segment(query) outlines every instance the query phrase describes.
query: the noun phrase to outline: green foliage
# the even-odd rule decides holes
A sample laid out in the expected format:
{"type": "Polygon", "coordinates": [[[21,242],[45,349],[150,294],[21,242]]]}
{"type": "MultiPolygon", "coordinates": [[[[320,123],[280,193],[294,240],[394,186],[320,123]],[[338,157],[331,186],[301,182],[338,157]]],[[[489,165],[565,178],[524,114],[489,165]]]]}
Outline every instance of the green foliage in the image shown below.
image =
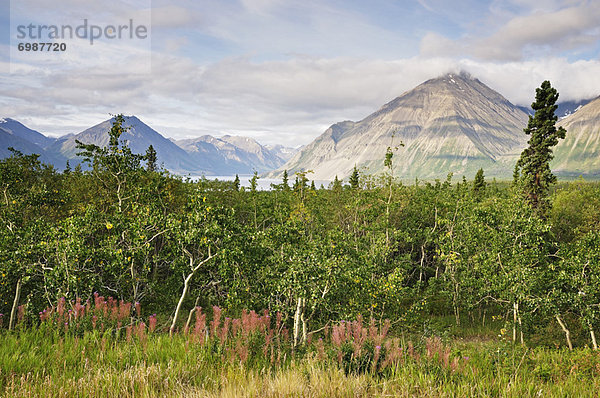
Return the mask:
{"type": "Polygon", "coordinates": [[[282,183],[283,189],[289,189],[288,174],[287,168],[283,173],[282,183]]]}
{"type": "Polygon", "coordinates": [[[352,173],[349,179],[349,182],[352,189],[358,189],[359,187],[359,172],[356,166],[356,164],[353,169],[352,173]]]}
{"type": "Polygon", "coordinates": [[[147,163],[147,170],[150,171],[156,171],[157,167],[157,155],[155,150],[151,144],[146,151],[145,159],[147,163]]]}
{"type": "Polygon", "coordinates": [[[258,177],[258,173],[255,171],[250,181],[250,188],[251,192],[256,192],[257,190],[258,184],[257,182],[260,177],[258,177]]]}
{"type": "Polygon", "coordinates": [[[481,194],[485,191],[487,185],[485,181],[484,173],[483,169],[480,168],[476,174],[475,177],[473,184],[473,191],[476,196],[480,195],[481,194]]]}
{"type": "Polygon", "coordinates": [[[487,183],[481,169],[472,185],[464,180],[454,183],[450,174],[446,180],[403,185],[393,178],[391,171],[383,176],[358,175],[345,188],[337,177],[327,189],[314,189],[307,170],[297,173],[293,190],[288,187],[286,174],[282,184],[274,184],[271,191],[258,190],[258,173],[253,174],[250,189],[239,189],[237,183],[210,180],[184,181],[161,170],[147,170],[148,155],[133,154],[120,140],[124,130],[122,117],[117,116],[109,133],[110,146],[79,145],[92,167],[84,172],[80,167],[61,174],[39,162],[37,156],[18,154],[0,161],[1,188],[0,203],[0,313],[9,314],[21,306],[25,319],[34,325],[37,313],[62,297],[89,299],[95,293],[141,304],[168,318],[183,295],[177,331],[185,327],[189,313],[196,305],[206,308],[218,304],[233,316],[244,309],[280,311],[284,325],[292,330],[297,313],[308,335],[336,319],[354,319],[360,314],[381,319],[390,318],[402,330],[437,330],[431,316],[453,319],[452,333],[468,330],[488,330],[490,316],[502,317],[503,338],[513,339],[510,329],[532,344],[564,345],[556,315],[569,327],[576,347],[591,343],[591,331],[600,327],[595,303],[600,299],[596,272],[600,197],[598,185],[580,181],[559,186],[547,202],[554,204],[545,219],[506,183],[487,183]]]}

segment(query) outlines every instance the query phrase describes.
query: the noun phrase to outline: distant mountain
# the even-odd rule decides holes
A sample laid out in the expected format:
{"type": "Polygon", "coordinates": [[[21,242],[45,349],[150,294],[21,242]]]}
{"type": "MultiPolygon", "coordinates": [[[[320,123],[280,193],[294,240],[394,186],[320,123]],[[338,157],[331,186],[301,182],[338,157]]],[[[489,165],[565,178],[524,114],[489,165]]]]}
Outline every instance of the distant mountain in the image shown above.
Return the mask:
{"type": "Polygon", "coordinates": [[[9,118],[2,118],[0,121],[0,128],[6,132],[14,136],[34,144],[42,148],[44,148],[53,143],[55,140],[27,127],[21,123],[13,119],[9,118]]]}
{"type": "Polygon", "coordinates": [[[206,135],[198,138],[172,141],[177,145],[184,150],[191,159],[200,169],[211,170],[211,175],[230,175],[238,173],[243,174],[250,174],[252,169],[236,159],[231,158],[228,154],[236,151],[236,147],[209,135],[206,135]]]}
{"type": "MultiPolygon", "coordinates": [[[[134,116],[126,116],[124,126],[129,129],[121,136],[134,153],[144,154],[149,146],[153,146],[157,153],[158,164],[162,164],[167,169],[176,174],[213,175],[251,174],[255,170],[261,172],[272,170],[286,162],[251,138],[231,136],[216,138],[208,135],[193,139],[178,141],[166,138],[134,116]]],[[[76,141],[101,146],[107,146],[109,139],[108,133],[115,119],[109,119],[78,134],[62,137],[57,140],[46,149],[47,153],[67,159],[71,159],[72,167],[82,160],[77,155],[76,141]]]]}
{"type": "MultiPolygon", "coordinates": [[[[556,108],[555,115],[561,119],[567,117],[576,112],[593,99],[582,99],[584,100],[568,101],[563,101],[558,103],[556,108]]],[[[522,110],[529,115],[535,114],[532,108],[528,106],[517,106],[522,110]]]]}
{"type": "Polygon", "coordinates": [[[384,170],[383,162],[387,148],[405,144],[396,150],[393,160],[395,175],[407,179],[419,178],[424,179],[443,178],[451,172],[458,176],[473,177],[479,168],[484,168],[486,176],[510,177],[515,162],[528,141],[523,129],[527,123],[527,114],[478,80],[463,73],[447,75],[427,81],[388,103],[374,113],[359,122],[345,121],[333,125],[279,169],[269,173],[268,177],[279,177],[285,168],[291,173],[301,170],[314,170],[311,178],[324,180],[348,176],[355,165],[373,174],[384,170]]]}
{"type": "Polygon", "coordinates": [[[237,174],[250,174],[255,171],[260,173],[272,170],[284,164],[286,160],[280,153],[293,152],[293,149],[280,146],[273,149],[261,145],[252,138],[227,135],[218,138],[207,135],[198,138],[179,140],[174,142],[183,149],[198,163],[209,162],[219,166],[215,171],[216,174],[226,175],[237,174]]]}
{"type": "Polygon", "coordinates": [[[40,133],[25,126],[19,122],[13,119],[5,118],[7,119],[0,119],[0,158],[11,157],[12,153],[8,148],[12,148],[27,155],[32,154],[36,154],[40,155],[39,160],[44,163],[55,165],[63,163],[67,160],[60,155],[49,154],[44,148],[44,145],[48,145],[55,141],[53,138],[49,138],[40,133]]]}
{"type": "MultiPolygon", "coordinates": [[[[162,164],[168,169],[176,173],[181,173],[190,170],[194,170],[194,164],[189,160],[186,152],[154,130],[145,124],[135,116],[126,116],[124,126],[129,129],[121,136],[121,140],[124,140],[134,153],[144,154],[149,146],[152,145],[157,153],[158,164],[162,164]]],[[[71,160],[72,166],[82,160],[76,154],[81,151],[76,148],[77,145],[76,140],[86,144],[94,144],[102,147],[108,146],[109,140],[108,133],[115,119],[109,119],[90,128],[85,130],[78,134],[59,139],[46,150],[51,153],[58,153],[71,160]]]]}
{"type": "Polygon", "coordinates": [[[553,170],[558,176],[569,177],[576,177],[580,175],[591,177],[600,177],[600,97],[590,101],[574,113],[560,120],[557,125],[564,127],[567,131],[565,139],[560,141],[554,149],[555,158],[551,165],[553,170]]]}
{"type": "Polygon", "coordinates": [[[295,154],[301,150],[304,146],[298,148],[294,148],[286,147],[282,145],[265,145],[266,150],[267,149],[276,156],[284,161],[284,163],[291,159],[295,154]]]}
{"type": "Polygon", "coordinates": [[[11,156],[12,152],[7,148],[11,147],[25,154],[31,154],[35,153],[40,154],[44,152],[43,148],[31,142],[14,135],[0,127],[0,157],[3,158],[11,156]]]}

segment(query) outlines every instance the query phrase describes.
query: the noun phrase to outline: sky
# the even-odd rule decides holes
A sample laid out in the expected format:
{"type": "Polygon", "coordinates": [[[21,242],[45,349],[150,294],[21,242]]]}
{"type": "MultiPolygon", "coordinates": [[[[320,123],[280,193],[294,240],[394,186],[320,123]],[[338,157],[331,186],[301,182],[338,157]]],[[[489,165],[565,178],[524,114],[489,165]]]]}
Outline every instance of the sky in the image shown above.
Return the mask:
{"type": "Polygon", "coordinates": [[[391,100],[424,81],[449,72],[467,71],[517,105],[530,105],[542,80],[550,80],[564,102],[600,96],[600,1],[546,0],[412,0],[117,0],[102,2],[95,0],[0,0],[0,117],[12,117],[37,130],[53,136],[79,132],[118,113],[134,115],[165,136],[176,139],[228,134],[249,136],[264,144],[302,145],[310,143],[330,125],[343,120],[360,120],[391,100]],[[91,45],[87,39],[55,38],[54,43],[66,42],[66,51],[42,53],[18,51],[19,43],[37,41],[29,37],[19,40],[17,26],[81,24],[84,19],[103,28],[132,21],[149,29],[147,36],[138,40],[100,38],[91,45]]]}

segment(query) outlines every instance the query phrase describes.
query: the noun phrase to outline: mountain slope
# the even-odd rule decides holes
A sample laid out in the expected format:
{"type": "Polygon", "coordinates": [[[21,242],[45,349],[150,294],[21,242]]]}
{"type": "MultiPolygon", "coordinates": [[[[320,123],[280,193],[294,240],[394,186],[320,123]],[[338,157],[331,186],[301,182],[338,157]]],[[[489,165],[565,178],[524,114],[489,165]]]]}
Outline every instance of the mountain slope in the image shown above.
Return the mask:
{"type": "Polygon", "coordinates": [[[593,177],[600,177],[600,96],[580,108],[578,111],[559,121],[556,125],[564,127],[567,131],[565,139],[560,141],[554,149],[555,158],[551,165],[554,172],[559,176],[577,176],[581,175],[593,177]]]}
{"type": "Polygon", "coordinates": [[[226,135],[218,138],[208,135],[193,139],[187,139],[175,141],[175,143],[183,149],[199,164],[209,163],[214,165],[216,174],[224,175],[241,174],[250,174],[256,171],[262,173],[279,167],[285,163],[286,159],[278,155],[279,151],[284,152],[294,150],[280,146],[272,150],[265,146],[263,146],[253,139],[247,137],[226,135]]]}
{"type": "Polygon", "coordinates": [[[449,173],[471,176],[482,166],[488,176],[510,176],[515,161],[526,144],[527,137],[522,131],[527,122],[527,115],[499,94],[476,79],[462,73],[447,75],[427,81],[386,104],[376,112],[358,122],[347,121],[335,124],[278,170],[268,175],[277,178],[285,168],[292,173],[303,169],[315,171],[310,178],[319,179],[329,179],[348,176],[355,164],[371,173],[382,172],[386,148],[405,144],[394,153],[394,174],[402,178],[443,178],[449,173]]]}
{"type": "MultiPolygon", "coordinates": [[[[144,154],[151,144],[157,152],[158,165],[163,164],[168,169],[174,172],[184,173],[189,171],[198,172],[204,171],[195,165],[186,152],[175,144],[145,124],[135,116],[126,116],[124,126],[130,129],[121,136],[121,140],[127,141],[128,145],[134,153],[144,154]]],[[[78,134],[61,138],[48,148],[49,152],[61,154],[63,157],[74,160],[73,165],[82,159],[76,156],[79,151],[76,147],[76,140],[88,144],[94,144],[102,147],[108,145],[109,139],[108,131],[110,130],[114,119],[109,119],[90,128],[78,134]]]]}
{"type": "Polygon", "coordinates": [[[251,172],[251,168],[246,165],[237,159],[231,158],[228,154],[236,152],[236,147],[209,135],[205,135],[197,138],[180,140],[174,141],[178,146],[187,152],[191,159],[201,168],[210,169],[213,175],[229,175],[237,173],[243,174],[251,172]]]}
{"type": "Polygon", "coordinates": [[[16,136],[5,130],[0,127],[0,158],[10,157],[13,153],[7,148],[11,147],[25,154],[41,154],[45,151],[41,147],[33,143],[21,138],[16,136]]]}
{"type": "Polygon", "coordinates": [[[5,158],[14,155],[8,148],[13,148],[21,152],[26,155],[32,154],[36,154],[40,155],[39,160],[44,163],[54,165],[64,164],[67,160],[59,154],[48,153],[40,144],[48,144],[55,141],[54,139],[46,137],[40,133],[25,126],[16,120],[10,119],[0,119],[0,158],[5,158]]]}
{"type": "Polygon", "coordinates": [[[294,148],[286,147],[282,145],[278,144],[279,145],[265,145],[265,148],[269,150],[272,154],[282,160],[282,163],[289,161],[295,154],[301,150],[301,148],[294,148]]]}
{"type": "MultiPolygon", "coordinates": [[[[193,139],[176,141],[166,138],[134,116],[126,116],[124,126],[129,128],[121,137],[128,145],[134,153],[144,154],[150,144],[157,152],[158,164],[177,174],[216,175],[250,174],[255,170],[261,172],[271,170],[282,165],[285,161],[279,158],[253,139],[244,137],[228,136],[217,138],[208,135],[193,139]]],[[[99,146],[107,146],[109,139],[108,133],[115,119],[109,119],[75,135],[62,137],[48,147],[47,152],[70,159],[72,167],[81,160],[77,155],[76,140],[88,144],[92,143],[99,146]]],[[[65,166],[61,163],[60,168],[65,166]]]]}
{"type": "Polygon", "coordinates": [[[21,123],[13,119],[9,118],[2,118],[0,121],[0,128],[6,132],[14,136],[32,143],[42,148],[44,148],[53,143],[55,139],[47,137],[40,133],[27,127],[21,123]]]}

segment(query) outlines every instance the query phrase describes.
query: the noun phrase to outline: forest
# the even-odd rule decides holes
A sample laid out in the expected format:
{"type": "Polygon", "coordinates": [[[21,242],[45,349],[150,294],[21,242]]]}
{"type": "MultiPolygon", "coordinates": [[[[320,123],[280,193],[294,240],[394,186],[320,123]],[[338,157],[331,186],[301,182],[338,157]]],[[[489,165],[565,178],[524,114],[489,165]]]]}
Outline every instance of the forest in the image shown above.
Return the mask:
{"type": "MultiPolygon", "coordinates": [[[[170,174],[158,165],[152,147],[143,155],[133,153],[119,138],[123,131],[122,118],[117,116],[111,130],[109,147],[79,144],[85,164],[59,172],[39,161],[38,156],[19,153],[0,161],[0,336],[5,342],[0,350],[0,388],[10,396],[32,396],[48,387],[58,396],[88,393],[105,396],[189,395],[188,386],[223,392],[223,384],[239,382],[236,390],[255,377],[303,377],[322,365],[296,361],[329,358],[333,366],[322,368],[331,382],[346,386],[341,391],[315,390],[309,396],[380,394],[501,396],[520,393],[528,396],[556,384],[581,395],[592,394],[600,368],[595,331],[600,331],[600,184],[581,180],[548,184],[539,191],[527,191],[527,161],[518,163],[514,182],[486,180],[483,169],[474,176],[447,176],[446,180],[402,182],[394,176],[394,157],[401,156],[402,148],[390,148],[384,160],[387,172],[373,177],[356,169],[348,181],[335,180],[327,187],[316,187],[308,171],[285,176],[269,190],[258,190],[256,173],[249,186],[204,178],[195,181],[170,174]],[[146,376],[130,383],[118,378],[106,392],[106,381],[96,381],[98,390],[86,390],[88,354],[112,372],[144,366],[146,376]],[[405,390],[375,381],[396,379],[408,371],[415,382],[405,390]],[[48,368],[70,368],[81,385],[67,388],[70,373],[48,368]],[[161,372],[173,372],[174,385],[162,381],[161,372]],[[151,363],[163,370],[150,381],[151,363]],[[244,369],[241,376],[230,375],[237,365],[244,369]],[[192,366],[189,355],[206,364],[192,366]],[[100,360],[106,350],[116,358],[100,360]],[[50,346],[47,352],[33,346],[50,346]]],[[[260,385],[255,396],[266,395],[271,387],[260,385]]]]}

